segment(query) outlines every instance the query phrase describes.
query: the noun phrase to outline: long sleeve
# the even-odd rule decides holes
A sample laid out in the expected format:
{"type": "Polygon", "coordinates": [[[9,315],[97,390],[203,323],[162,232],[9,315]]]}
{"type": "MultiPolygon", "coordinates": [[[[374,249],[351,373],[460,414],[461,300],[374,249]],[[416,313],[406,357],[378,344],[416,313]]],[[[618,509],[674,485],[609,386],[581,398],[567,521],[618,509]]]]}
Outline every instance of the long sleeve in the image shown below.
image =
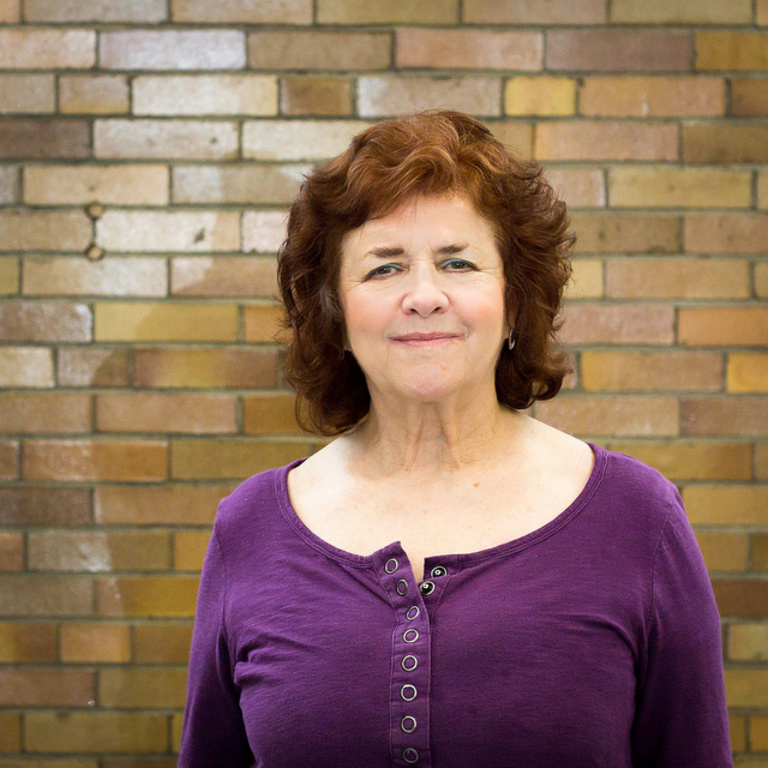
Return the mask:
{"type": "Polygon", "coordinates": [[[219,540],[215,528],[205,558],[198,597],[196,617],[190,658],[187,699],[178,768],[248,768],[254,764],[254,757],[249,747],[239,704],[239,692],[233,681],[232,666],[224,623],[227,582],[225,565],[219,540]]]}
{"type": "Polygon", "coordinates": [[[639,670],[639,684],[635,724],[632,735],[633,763],[638,768],[729,768],[733,765],[729,743],[719,617],[707,571],[697,544],[678,497],[678,505],[671,513],[658,544],[653,565],[651,606],[647,620],[647,644],[644,668],[639,670]]]}

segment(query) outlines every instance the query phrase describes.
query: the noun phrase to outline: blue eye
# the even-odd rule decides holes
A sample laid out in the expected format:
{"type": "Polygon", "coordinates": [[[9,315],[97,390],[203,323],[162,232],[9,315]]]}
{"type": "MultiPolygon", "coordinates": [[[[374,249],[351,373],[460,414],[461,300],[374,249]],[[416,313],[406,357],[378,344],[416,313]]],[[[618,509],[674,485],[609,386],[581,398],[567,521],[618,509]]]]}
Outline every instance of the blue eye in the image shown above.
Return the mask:
{"type": "Polygon", "coordinates": [[[466,260],[457,258],[451,258],[442,263],[442,267],[450,271],[457,271],[476,270],[476,267],[470,262],[466,260]]]}
{"type": "Polygon", "coordinates": [[[367,280],[379,277],[385,277],[401,270],[399,265],[392,263],[388,264],[385,264],[370,271],[365,278],[367,280]]]}

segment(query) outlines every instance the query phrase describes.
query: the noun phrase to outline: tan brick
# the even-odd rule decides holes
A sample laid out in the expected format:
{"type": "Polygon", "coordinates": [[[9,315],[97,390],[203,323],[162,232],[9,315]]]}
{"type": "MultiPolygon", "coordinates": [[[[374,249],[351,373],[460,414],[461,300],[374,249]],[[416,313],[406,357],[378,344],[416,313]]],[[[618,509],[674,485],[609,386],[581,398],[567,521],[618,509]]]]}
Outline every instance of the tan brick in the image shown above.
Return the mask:
{"type": "MultiPolygon", "coordinates": [[[[21,733],[21,715],[10,712],[0,712],[0,749],[4,750],[6,754],[20,752],[22,748],[21,733]]],[[[3,2],[7,4],[7,0],[0,0],[0,19],[5,18],[2,16],[4,7],[3,2]]]]}
{"type": "Polygon", "coordinates": [[[295,417],[295,396],[291,393],[279,393],[275,394],[267,394],[243,398],[243,431],[247,434],[296,434],[301,432],[295,417]]]}
{"type": "Polygon", "coordinates": [[[219,0],[215,3],[211,3],[207,0],[171,0],[171,9],[172,19],[176,22],[200,22],[266,24],[312,24],[312,0],[248,0],[219,0]]]}
{"type": "Polygon", "coordinates": [[[179,76],[149,76],[137,77],[133,82],[133,113],[137,115],[276,115],[278,108],[278,95],[277,78],[273,76],[251,75],[183,75],[179,76]]]}
{"type": "Polygon", "coordinates": [[[212,525],[218,502],[232,491],[232,485],[194,485],[167,484],[160,486],[101,486],[96,488],[94,498],[94,519],[99,524],[166,525],[212,525]]]}
{"type": "Polygon", "coordinates": [[[581,386],[586,391],[638,392],[703,390],[716,391],[721,388],[723,363],[721,355],[712,352],[674,351],[655,352],[614,350],[616,351],[584,351],[581,355],[581,386]]]}
{"type": "Polygon", "coordinates": [[[173,554],[174,569],[178,571],[201,571],[210,536],[210,532],[194,531],[185,531],[174,534],[173,554]]]}
{"type": "Polygon", "coordinates": [[[740,534],[705,532],[697,532],[696,537],[709,572],[744,572],[747,568],[749,552],[749,537],[745,534],[740,534]]]}
{"type": "MultiPolygon", "coordinates": [[[[764,716],[754,716],[750,718],[750,746],[755,751],[768,751],[768,717],[764,716]]],[[[761,768],[758,763],[757,768],[761,768]]]]}
{"type": "Polygon", "coordinates": [[[140,302],[104,302],[95,304],[95,340],[100,341],[233,341],[237,338],[238,328],[237,306],[231,305],[215,305],[200,303],[171,304],[140,302]]]}
{"type": "Polygon", "coordinates": [[[729,712],[729,725],[731,748],[734,753],[746,751],[747,747],[746,732],[746,717],[735,715],[729,712]]]}
{"type": "Polygon", "coordinates": [[[55,83],[52,75],[24,75],[10,74],[0,76],[0,114],[51,113],[55,111],[55,83]]]}
{"type": "Polygon", "coordinates": [[[90,500],[88,491],[84,489],[70,488],[0,487],[0,525],[22,526],[26,527],[37,526],[80,526],[90,523],[90,500]]]}
{"type": "Polygon", "coordinates": [[[192,633],[192,627],[191,623],[184,624],[155,621],[154,622],[134,625],[132,629],[134,662],[138,664],[155,664],[159,663],[176,664],[188,664],[192,633]]]}
{"type": "Polygon", "coordinates": [[[506,81],[504,93],[504,113],[510,115],[526,115],[551,116],[574,115],[576,106],[576,81],[570,78],[546,76],[518,76],[506,81]]]}
{"type": "Polygon", "coordinates": [[[744,124],[701,124],[683,125],[683,157],[686,162],[695,163],[759,163],[768,162],[768,126],[744,124]]]}
{"type": "Polygon", "coordinates": [[[649,207],[696,208],[700,207],[735,208],[750,207],[752,199],[752,172],[702,168],[687,168],[656,166],[624,166],[612,168],[609,172],[609,191],[611,207],[649,207]]]}
{"type": "Polygon", "coordinates": [[[198,577],[174,576],[101,577],[96,582],[96,596],[99,615],[109,617],[134,617],[138,618],[173,617],[190,617],[194,615],[198,584],[198,577]]]}
{"type": "Polygon", "coordinates": [[[140,349],[135,352],[135,384],[140,387],[171,388],[254,388],[275,386],[277,361],[275,351],[252,348],[220,348],[214,349],[140,349]]]}
{"type": "Polygon", "coordinates": [[[167,446],[165,442],[154,440],[69,440],[53,441],[40,440],[26,442],[22,447],[22,462],[24,478],[28,480],[97,481],[143,482],[162,481],[167,478],[167,446]]]}
{"type": "Polygon", "coordinates": [[[768,524],[768,485],[728,485],[705,484],[687,486],[682,493],[689,518],[693,524],[705,525],[752,526],[763,526],[768,524]]]}
{"type": "Polygon", "coordinates": [[[134,0],[128,4],[119,0],[25,0],[25,21],[48,22],[86,22],[90,21],[113,22],[141,22],[152,23],[164,21],[167,17],[165,0],[134,0]]]}
{"type": "Polygon", "coordinates": [[[465,22],[491,24],[599,24],[607,21],[605,4],[600,0],[587,0],[575,4],[565,0],[491,0],[463,0],[463,18],[465,22]]]}
{"type": "Polygon", "coordinates": [[[131,660],[130,631],[129,626],[102,622],[74,623],[68,622],[61,626],[61,658],[62,662],[87,663],[124,663],[131,660]]]}
{"type": "Polygon", "coordinates": [[[24,202],[36,205],[85,204],[93,202],[122,205],[166,205],[169,200],[168,190],[169,178],[168,168],[160,165],[120,165],[106,166],[86,165],[70,166],[36,165],[26,167],[23,172],[24,202]]]}
{"type": "Polygon", "coordinates": [[[762,580],[743,578],[717,578],[712,580],[712,584],[716,600],[721,616],[744,617],[744,618],[761,617],[765,615],[765,606],[768,602],[768,580],[762,580]]]}
{"type": "Polygon", "coordinates": [[[353,137],[366,128],[369,124],[359,121],[333,120],[275,120],[246,122],[243,129],[243,156],[260,160],[303,160],[332,157],[346,149],[353,137]]]}
{"type": "Polygon", "coordinates": [[[613,0],[610,15],[612,22],[649,24],[664,23],[691,24],[749,24],[752,20],[751,0],[735,0],[727,4],[722,3],[717,0],[702,0],[694,4],[683,0],[645,0],[641,4],[628,0],[613,0]]]}
{"type": "Polygon", "coordinates": [[[533,135],[534,127],[532,122],[513,119],[514,120],[485,121],[486,126],[490,129],[497,139],[508,147],[515,153],[525,158],[529,159],[533,157],[533,135]]]}
{"type": "Polygon", "coordinates": [[[4,532],[0,531],[0,571],[7,572],[16,572],[21,571],[24,567],[24,542],[22,534],[17,532],[4,532]]]}
{"type": "Polygon", "coordinates": [[[28,534],[27,553],[29,570],[38,571],[108,572],[129,570],[140,571],[164,570],[170,567],[170,538],[168,534],[145,531],[111,532],[65,531],[43,531],[28,534]]]}
{"type": "Polygon", "coordinates": [[[762,25],[768,25],[768,0],[757,0],[756,7],[757,24],[762,25]]]}
{"type": "Polygon", "coordinates": [[[755,454],[755,475],[757,479],[764,480],[768,480],[768,443],[757,443],[754,448],[755,454]]]}
{"type": "Polygon", "coordinates": [[[0,421],[3,425],[3,431],[7,433],[73,433],[88,432],[91,427],[91,399],[88,395],[54,392],[20,393],[6,393],[0,393],[0,421]]]}
{"type": "Polygon", "coordinates": [[[567,432],[580,435],[655,436],[669,436],[679,434],[678,404],[675,398],[669,397],[636,395],[606,396],[561,394],[557,399],[536,403],[536,418],[567,432]]]}
{"type": "Polygon", "coordinates": [[[753,536],[752,566],[754,571],[768,571],[768,534],[764,533],[758,533],[753,536]]]}
{"type": "Polygon", "coordinates": [[[287,30],[253,31],[248,38],[248,60],[250,69],[278,71],[291,70],[353,71],[357,72],[387,69],[391,64],[392,38],[390,32],[360,32],[297,30],[287,30]]]}
{"type": "Polygon", "coordinates": [[[86,215],[79,211],[64,212],[34,211],[0,211],[0,250],[15,251],[83,251],[88,244],[91,236],[91,224],[86,215]]]}
{"type": "Polygon", "coordinates": [[[717,442],[649,441],[610,441],[608,448],[630,455],[654,467],[672,481],[691,480],[750,480],[752,476],[752,452],[750,443],[717,442]]]}
{"type": "Polygon", "coordinates": [[[80,159],[89,157],[91,152],[89,128],[87,122],[81,120],[65,119],[5,119],[0,122],[0,158],[38,159],[63,158],[69,159],[74,158],[80,159]]]}
{"type": "Polygon", "coordinates": [[[571,30],[551,30],[546,32],[546,68],[552,70],[577,71],[656,72],[689,71],[693,53],[693,37],[688,31],[644,30],[614,28],[610,29],[571,30]]]}
{"type": "Polygon", "coordinates": [[[690,345],[729,345],[744,346],[768,344],[768,308],[743,308],[718,307],[692,308],[684,307],[679,310],[678,337],[681,344],[690,345]]]}
{"type": "Polygon", "coordinates": [[[331,23],[346,24],[385,24],[398,23],[453,24],[459,22],[459,0],[434,0],[428,3],[414,3],[407,0],[383,0],[373,3],[363,0],[317,0],[317,21],[321,24],[331,23]]]}
{"type": "Polygon", "coordinates": [[[52,624],[37,622],[32,623],[10,622],[1,622],[0,627],[0,663],[39,663],[54,662],[56,658],[56,627],[52,624]]]}
{"type": "Polygon", "coordinates": [[[697,31],[695,35],[696,39],[696,51],[695,68],[701,70],[768,70],[768,34],[763,32],[733,31],[697,31]]]}
{"type": "Polygon", "coordinates": [[[231,166],[178,166],[173,169],[173,198],[175,203],[229,203],[249,205],[262,204],[291,203],[297,194],[301,183],[308,170],[308,165],[265,163],[257,164],[239,163],[231,166]]]}
{"type": "Polygon", "coordinates": [[[763,437],[768,427],[768,398],[756,396],[741,396],[737,398],[731,396],[717,397],[685,398],[681,404],[682,434],[694,436],[701,435],[722,435],[763,437]]]}
{"type": "MultiPolygon", "coordinates": [[[[11,480],[18,479],[19,471],[19,460],[18,456],[19,444],[17,441],[5,440],[0,440],[0,478],[7,480],[11,480]]],[[[2,498],[2,491],[0,491],[0,498],[2,498]]]]}
{"type": "Polygon", "coordinates": [[[742,393],[754,393],[763,392],[768,393],[768,354],[760,353],[731,353],[728,358],[727,375],[727,392],[742,393]]]}
{"type": "Polygon", "coordinates": [[[755,215],[734,213],[730,214],[692,215],[686,216],[684,222],[684,234],[685,250],[690,252],[717,253],[762,253],[768,240],[768,215],[761,214],[755,215]]]}
{"type": "Polygon", "coordinates": [[[253,343],[263,342],[268,343],[278,343],[287,341],[288,337],[285,333],[283,323],[284,312],[281,305],[267,304],[247,306],[244,310],[244,329],[246,342],[253,343]]]}
{"type": "Polygon", "coordinates": [[[745,261],[719,259],[655,258],[642,258],[634,257],[630,259],[613,259],[608,261],[606,269],[606,293],[608,297],[629,298],[749,298],[750,292],[749,264],[745,261]]]}
{"type": "Polygon", "coordinates": [[[188,439],[171,441],[171,474],[174,479],[199,479],[242,479],[261,471],[286,464],[311,452],[312,444],[307,441],[296,442],[292,441],[280,442],[260,440],[230,440],[226,443],[217,441],[188,439]]]}
{"type": "Polygon", "coordinates": [[[726,696],[730,707],[768,707],[768,670],[760,669],[726,669],[725,676],[726,696]]]}
{"type": "Polygon", "coordinates": [[[83,304],[54,301],[6,301],[0,308],[0,337],[5,341],[91,341],[91,316],[89,308],[83,304]]]}
{"type": "Polygon", "coordinates": [[[164,752],[168,748],[167,737],[167,715],[136,712],[127,713],[94,711],[86,712],[25,712],[24,737],[26,750],[72,754],[80,753],[91,754],[109,752],[144,754],[164,752]]]}
{"type": "Polygon", "coordinates": [[[202,257],[181,257],[173,260],[171,270],[171,293],[175,295],[206,296],[216,296],[271,297],[277,294],[276,263],[273,258],[253,257],[219,257],[214,258],[202,257]]]}
{"type": "Polygon", "coordinates": [[[543,60],[543,38],[541,33],[524,31],[504,31],[461,29],[429,29],[412,27],[397,30],[395,41],[395,66],[399,68],[439,69],[477,69],[533,71],[541,69],[543,60]]]}
{"type": "Polygon", "coordinates": [[[96,121],[94,129],[95,157],[102,159],[122,158],[145,159],[231,159],[237,157],[237,127],[234,123],[184,120],[163,120],[141,119],[137,120],[105,119],[96,121]]]}
{"type": "Polygon", "coordinates": [[[276,252],[280,247],[285,239],[287,232],[287,213],[280,211],[248,211],[244,213],[242,225],[243,235],[243,252],[276,252]]]}
{"type": "Polygon", "coordinates": [[[129,354],[125,348],[93,347],[63,347],[58,349],[57,362],[57,380],[59,385],[66,386],[105,387],[126,386],[130,380],[129,354]]]}
{"type": "Polygon", "coordinates": [[[284,115],[337,116],[352,115],[352,92],[351,81],[345,78],[322,76],[296,76],[280,78],[280,113],[284,115]]]}
{"type": "Polygon", "coordinates": [[[67,707],[80,706],[95,698],[95,674],[91,671],[70,668],[32,667],[7,668],[0,667],[0,706],[28,706],[67,707]]]}
{"type": "Polygon", "coordinates": [[[122,75],[72,75],[59,77],[59,91],[58,95],[59,111],[64,114],[122,114],[129,112],[129,88],[127,76],[122,75]]]}
{"type": "Polygon", "coordinates": [[[11,257],[0,257],[0,297],[19,293],[19,280],[20,272],[18,259],[11,257]]]}
{"type": "Polygon", "coordinates": [[[564,325],[559,335],[564,344],[582,344],[609,343],[632,344],[671,344],[673,340],[674,311],[672,307],[651,304],[615,305],[585,304],[570,304],[564,311],[564,325]]]}
{"type": "Polygon", "coordinates": [[[19,170],[17,166],[10,165],[8,166],[0,166],[0,205],[11,204],[17,202],[19,198],[19,170]]]}
{"type": "MultiPolygon", "coordinates": [[[[758,208],[763,209],[768,209],[768,172],[762,171],[758,173],[758,184],[757,199],[758,208]]],[[[763,269],[766,267],[762,265],[763,269]]]]}
{"type": "Polygon", "coordinates": [[[171,668],[108,668],[99,671],[99,704],[106,707],[125,708],[182,708],[185,702],[187,671],[185,667],[171,668]]]}
{"type": "Polygon", "coordinates": [[[0,23],[15,23],[19,22],[21,17],[20,12],[20,4],[21,0],[0,0],[0,23]]]}
{"type": "Polygon", "coordinates": [[[566,287],[565,296],[567,300],[597,298],[604,296],[604,280],[603,273],[604,269],[602,261],[597,259],[577,259],[572,262],[572,272],[571,279],[566,287]]]}
{"type": "Polygon", "coordinates": [[[731,79],[730,84],[730,107],[729,114],[740,117],[756,117],[768,115],[768,80],[762,79],[731,79]]]}
{"type": "Polygon", "coordinates": [[[237,30],[217,29],[184,31],[170,29],[166,30],[126,30],[101,32],[99,43],[99,66],[108,69],[135,70],[223,70],[242,69],[245,65],[245,33],[237,30]]]}
{"type": "Polygon", "coordinates": [[[194,433],[200,434],[233,432],[237,430],[235,409],[237,401],[233,395],[146,393],[106,393],[96,397],[96,429],[101,432],[139,432],[194,433]]]}
{"type": "Polygon", "coordinates": [[[357,97],[358,113],[364,117],[392,116],[437,107],[467,112],[477,116],[496,116],[501,114],[501,83],[497,77],[461,76],[445,78],[431,77],[404,77],[386,75],[382,76],[363,76],[358,79],[357,97]]]}
{"type": "Polygon", "coordinates": [[[550,184],[557,193],[567,204],[569,208],[578,207],[605,207],[606,199],[604,176],[602,171],[595,169],[585,169],[562,167],[547,167],[545,175],[550,184]]]}
{"type": "Polygon", "coordinates": [[[0,348],[0,387],[52,387],[54,383],[52,350],[38,347],[23,347],[5,346],[0,348]]]}
{"type": "Polygon", "coordinates": [[[240,251],[239,216],[236,212],[194,211],[126,211],[110,210],[96,223],[97,242],[107,250],[137,252],[198,251],[240,251]]]}
{"type": "Polygon", "coordinates": [[[142,296],[165,296],[167,288],[166,263],[164,259],[148,257],[109,257],[95,262],[79,257],[31,257],[24,259],[23,289],[24,295],[73,295],[142,296]]]}
{"type": "Polygon", "coordinates": [[[0,575],[0,616],[9,617],[41,617],[47,619],[54,617],[89,616],[93,609],[93,591],[91,578],[82,576],[22,575],[0,575]]]}
{"type": "Polygon", "coordinates": [[[0,69],[41,69],[90,68],[95,62],[96,33],[90,30],[67,29],[63,30],[39,28],[12,28],[0,30],[0,69]]]}
{"type": "Polygon", "coordinates": [[[676,160],[678,155],[678,128],[670,124],[609,122],[605,121],[564,121],[539,123],[536,128],[535,156],[542,160],[676,160]]]}

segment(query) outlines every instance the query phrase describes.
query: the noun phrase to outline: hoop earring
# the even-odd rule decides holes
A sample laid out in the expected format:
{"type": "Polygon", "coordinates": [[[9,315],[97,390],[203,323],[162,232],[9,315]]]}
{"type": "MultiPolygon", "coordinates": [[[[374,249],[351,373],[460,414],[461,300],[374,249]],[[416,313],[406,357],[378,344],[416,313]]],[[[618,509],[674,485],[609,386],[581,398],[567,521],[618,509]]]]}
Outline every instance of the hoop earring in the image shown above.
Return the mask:
{"type": "Polygon", "coordinates": [[[510,331],[507,340],[507,346],[510,351],[512,351],[516,344],[516,339],[512,336],[514,336],[514,327],[510,329],[510,331]]]}

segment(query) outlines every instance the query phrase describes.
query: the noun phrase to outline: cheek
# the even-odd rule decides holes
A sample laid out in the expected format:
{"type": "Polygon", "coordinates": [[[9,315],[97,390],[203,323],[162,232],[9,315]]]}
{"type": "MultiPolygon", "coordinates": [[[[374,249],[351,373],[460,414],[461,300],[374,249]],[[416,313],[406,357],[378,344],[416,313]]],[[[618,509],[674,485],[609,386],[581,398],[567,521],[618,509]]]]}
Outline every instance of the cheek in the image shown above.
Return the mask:
{"type": "Polygon", "coordinates": [[[348,297],[344,303],[344,310],[347,334],[350,339],[371,334],[379,333],[387,326],[391,313],[384,302],[375,300],[371,297],[360,297],[348,297]]]}

